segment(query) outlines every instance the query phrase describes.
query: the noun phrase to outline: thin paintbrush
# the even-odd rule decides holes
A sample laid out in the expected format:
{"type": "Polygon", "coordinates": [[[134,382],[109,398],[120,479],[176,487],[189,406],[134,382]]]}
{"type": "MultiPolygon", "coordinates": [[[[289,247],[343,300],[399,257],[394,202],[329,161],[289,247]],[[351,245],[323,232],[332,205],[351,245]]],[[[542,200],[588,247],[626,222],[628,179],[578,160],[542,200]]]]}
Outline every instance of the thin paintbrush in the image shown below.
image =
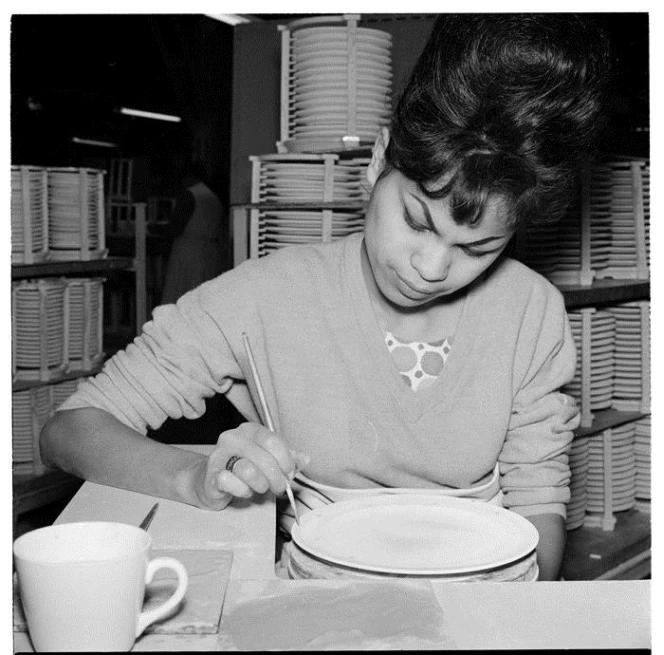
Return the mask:
{"type": "MultiPolygon", "coordinates": [[[[242,337],[245,349],[249,362],[252,375],[257,391],[263,412],[266,425],[270,431],[275,431],[274,425],[260,379],[247,334],[242,332],[242,337]]],[[[296,521],[299,526],[299,515],[293,494],[289,479],[287,477],[286,488],[286,492],[291,506],[293,510],[296,521]]]]}

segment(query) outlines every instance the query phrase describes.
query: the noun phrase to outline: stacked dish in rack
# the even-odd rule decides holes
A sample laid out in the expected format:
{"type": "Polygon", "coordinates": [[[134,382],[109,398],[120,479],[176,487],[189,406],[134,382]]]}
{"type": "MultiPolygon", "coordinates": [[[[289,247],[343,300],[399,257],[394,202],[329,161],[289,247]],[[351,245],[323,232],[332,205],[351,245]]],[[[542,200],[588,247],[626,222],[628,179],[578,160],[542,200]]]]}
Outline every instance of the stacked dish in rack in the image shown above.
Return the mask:
{"type": "Polygon", "coordinates": [[[570,447],[569,456],[569,465],[571,474],[570,489],[571,498],[567,506],[566,529],[572,530],[582,526],[584,522],[587,508],[587,494],[588,468],[590,460],[589,437],[583,437],[573,441],[570,447]]]}
{"type": "Polygon", "coordinates": [[[264,256],[276,250],[296,244],[325,242],[334,240],[362,230],[364,223],[364,211],[315,210],[309,211],[261,210],[258,212],[258,226],[255,240],[252,231],[251,240],[251,257],[258,257],[264,256]]]}
{"type": "Polygon", "coordinates": [[[12,464],[13,472],[17,474],[33,474],[40,473],[42,466],[37,445],[41,429],[51,415],[51,399],[49,387],[45,386],[12,393],[12,464]]]}
{"type": "Polygon", "coordinates": [[[614,389],[614,355],[616,335],[616,322],[614,316],[609,311],[599,311],[594,308],[588,308],[577,311],[568,312],[570,325],[577,351],[577,361],[575,375],[572,381],[563,388],[564,392],[576,398],[580,405],[582,426],[588,427],[592,421],[592,411],[611,407],[614,389]]]}
{"type": "Polygon", "coordinates": [[[262,206],[250,210],[250,254],[252,258],[264,256],[278,249],[292,245],[305,243],[328,242],[362,230],[364,225],[365,206],[368,199],[368,191],[365,173],[369,160],[365,157],[341,157],[335,154],[279,154],[250,157],[252,164],[252,202],[262,206]]]}
{"type": "Polygon", "coordinates": [[[68,290],[68,341],[69,363],[71,370],[93,370],[103,357],[102,345],[103,337],[103,314],[102,279],[73,278],[67,280],[68,290]]]}
{"type": "Polygon", "coordinates": [[[651,500],[651,417],[648,416],[636,421],[635,436],[635,444],[634,448],[635,452],[636,472],[636,498],[642,500],[651,500]]]}
{"type": "Polygon", "coordinates": [[[649,409],[650,373],[649,368],[650,356],[649,301],[637,301],[614,306],[608,310],[615,317],[616,327],[614,389],[612,405],[615,409],[627,411],[637,411],[649,409]]]}
{"type": "Polygon", "coordinates": [[[593,184],[591,192],[591,204],[599,211],[608,212],[611,218],[611,243],[606,269],[598,272],[598,277],[620,278],[647,278],[649,258],[650,190],[649,164],[646,160],[625,159],[602,162],[593,169],[593,184]]]}
{"type": "Polygon", "coordinates": [[[11,223],[12,263],[33,263],[45,261],[48,251],[48,212],[47,189],[47,169],[42,167],[26,166],[11,166],[11,223]]]}
{"type": "Polygon", "coordinates": [[[72,395],[77,388],[80,380],[78,379],[73,379],[50,385],[52,393],[52,411],[54,411],[68,398],[72,395]]]}
{"type": "Polygon", "coordinates": [[[104,199],[103,172],[95,169],[77,168],[48,168],[49,253],[49,259],[60,261],[98,259],[106,257],[104,227],[104,199]]]}
{"type": "Polygon", "coordinates": [[[373,144],[380,127],[388,123],[391,110],[392,82],[391,35],[380,30],[358,27],[356,18],[322,17],[295,21],[285,27],[282,51],[282,70],[285,77],[282,81],[282,130],[280,146],[287,152],[320,152],[373,144]]]}
{"type": "Polygon", "coordinates": [[[68,322],[65,309],[66,283],[64,279],[40,279],[36,280],[24,280],[12,283],[13,370],[15,379],[48,381],[63,372],[68,365],[67,340],[66,334],[68,322]]]}
{"type": "Polygon", "coordinates": [[[636,501],[636,464],[634,447],[635,443],[635,422],[630,422],[590,438],[590,458],[588,470],[587,495],[587,513],[585,524],[589,526],[596,526],[608,520],[614,523],[613,513],[633,508],[636,501]]]}
{"type": "Polygon", "coordinates": [[[358,202],[368,201],[369,193],[368,185],[365,175],[369,159],[357,157],[342,159],[332,154],[322,155],[267,155],[259,157],[250,157],[253,167],[252,202],[283,203],[358,202]]]}

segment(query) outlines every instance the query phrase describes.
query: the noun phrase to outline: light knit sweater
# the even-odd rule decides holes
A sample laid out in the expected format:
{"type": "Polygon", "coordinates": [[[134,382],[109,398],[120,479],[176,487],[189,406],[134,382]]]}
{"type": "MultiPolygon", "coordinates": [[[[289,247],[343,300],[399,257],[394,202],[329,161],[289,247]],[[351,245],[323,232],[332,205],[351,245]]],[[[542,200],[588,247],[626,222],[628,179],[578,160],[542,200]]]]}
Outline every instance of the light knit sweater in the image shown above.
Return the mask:
{"type": "Polygon", "coordinates": [[[205,412],[205,398],[224,392],[248,420],[260,421],[256,391],[245,381],[251,376],[240,335],[248,333],[277,429],[290,447],[309,454],[311,462],[304,472],[310,479],[339,487],[471,487],[489,479],[498,461],[504,506],[525,515],[553,512],[564,516],[570,476],[567,451],[573,433],[561,423],[563,396],[556,391],[574,377],[575,351],[561,293],[545,279],[514,260],[502,257],[457,300],[462,306],[453,349],[436,383],[415,393],[401,379],[376,318],[361,272],[361,233],[329,244],[293,246],[261,259],[249,261],[184,295],[177,303],[158,307],[133,343],[110,359],[96,378],[85,380],[60,409],[90,406],[101,407],[140,432],[157,428],[168,418],[197,418],[205,412]]]}

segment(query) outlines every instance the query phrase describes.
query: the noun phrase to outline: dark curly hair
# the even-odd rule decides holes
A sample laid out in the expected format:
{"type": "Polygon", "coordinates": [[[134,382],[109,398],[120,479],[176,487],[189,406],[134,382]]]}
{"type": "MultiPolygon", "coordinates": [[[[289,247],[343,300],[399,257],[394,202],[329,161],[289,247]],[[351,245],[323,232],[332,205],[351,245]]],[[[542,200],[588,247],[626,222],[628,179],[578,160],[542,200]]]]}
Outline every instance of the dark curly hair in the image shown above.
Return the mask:
{"type": "Polygon", "coordinates": [[[545,222],[557,219],[565,211],[579,166],[589,157],[601,127],[603,98],[609,76],[609,39],[589,20],[573,14],[464,14],[439,16],[391,120],[391,136],[386,152],[387,171],[394,167],[417,184],[429,198],[450,197],[453,216],[457,223],[474,224],[480,220],[488,197],[495,194],[505,200],[509,223],[516,229],[530,222],[545,222]]]}

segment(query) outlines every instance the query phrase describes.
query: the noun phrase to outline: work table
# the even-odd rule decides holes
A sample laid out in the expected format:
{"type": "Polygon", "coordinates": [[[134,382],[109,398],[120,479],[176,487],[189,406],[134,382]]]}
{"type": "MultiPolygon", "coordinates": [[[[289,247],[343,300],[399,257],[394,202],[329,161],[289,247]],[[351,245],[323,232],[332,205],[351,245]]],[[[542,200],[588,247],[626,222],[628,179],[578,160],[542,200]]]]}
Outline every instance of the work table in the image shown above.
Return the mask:
{"type": "MultiPolygon", "coordinates": [[[[136,641],[134,651],[193,650],[306,650],[331,648],[392,649],[650,648],[650,581],[552,582],[516,583],[444,583],[432,581],[282,580],[274,572],[276,513],[275,499],[268,494],[256,501],[244,501],[219,512],[207,511],[172,501],[85,482],[55,523],[93,520],[122,522],[138,525],[157,499],[160,507],[149,529],[155,549],[232,551],[233,555],[218,634],[145,634],[136,641]]],[[[32,650],[26,633],[15,633],[15,651],[32,650]]],[[[186,446],[204,453],[212,446],[186,446]]]]}

